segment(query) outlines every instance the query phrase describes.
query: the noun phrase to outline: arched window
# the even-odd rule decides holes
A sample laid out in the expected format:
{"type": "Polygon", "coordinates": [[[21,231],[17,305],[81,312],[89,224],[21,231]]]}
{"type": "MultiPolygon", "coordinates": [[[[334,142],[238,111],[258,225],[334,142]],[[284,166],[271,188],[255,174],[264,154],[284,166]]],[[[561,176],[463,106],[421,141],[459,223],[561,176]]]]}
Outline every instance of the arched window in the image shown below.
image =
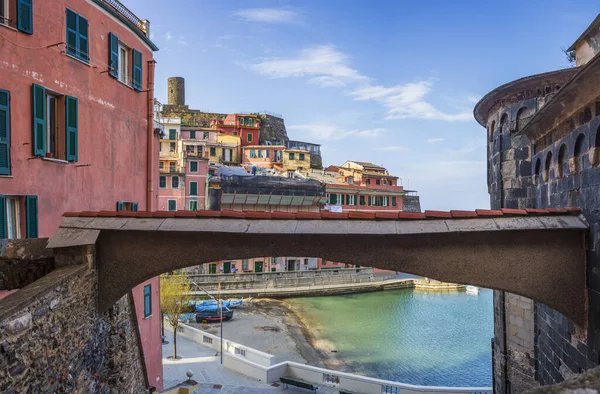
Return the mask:
{"type": "Polygon", "coordinates": [[[504,127],[508,124],[508,114],[506,113],[504,113],[501,118],[500,123],[501,130],[502,132],[504,131],[504,127]]]}
{"type": "Polygon", "coordinates": [[[520,131],[527,122],[527,118],[529,118],[530,114],[529,108],[525,107],[521,107],[517,113],[516,120],[516,131],[520,131]]]}
{"type": "Polygon", "coordinates": [[[577,138],[574,148],[574,173],[579,173],[583,169],[584,163],[584,159],[586,150],[585,143],[585,138],[584,134],[580,134],[577,138]]]}
{"type": "Polygon", "coordinates": [[[536,185],[540,183],[541,164],[541,160],[539,157],[536,162],[535,169],[534,182],[536,185]]]}
{"type": "Polygon", "coordinates": [[[595,166],[599,166],[600,164],[600,126],[599,126],[596,132],[594,144],[595,151],[594,149],[593,165],[595,166]]]}
{"type": "Polygon", "coordinates": [[[545,182],[549,182],[550,178],[550,172],[552,161],[552,153],[550,152],[548,152],[546,156],[544,171],[544,180],[545,182]]]}
{"type": "Polygon", "coordinates": [[[488,135],[489,137],[489,142],[492,142],[493,140],[493,134],[495,130],[496,126],[496,122],[494,121],[492,121],[489,131],[488,135]]]}
{"type": "Polygon", "coordinates": [[[568,163],[566,159],[566,144],[562,144],[559,150],[558,157],[557,168],[558,174],[558,178],[562,178],[567,172],[568,167],[568,163]]]}

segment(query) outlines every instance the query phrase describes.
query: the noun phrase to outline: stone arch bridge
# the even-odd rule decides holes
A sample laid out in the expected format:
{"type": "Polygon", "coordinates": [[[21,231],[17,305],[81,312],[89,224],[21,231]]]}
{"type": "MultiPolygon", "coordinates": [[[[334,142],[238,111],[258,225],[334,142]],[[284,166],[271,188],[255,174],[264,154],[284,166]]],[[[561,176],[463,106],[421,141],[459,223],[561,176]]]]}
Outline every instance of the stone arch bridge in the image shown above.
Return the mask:
{"type": "Polygon", "coordinates": [[[181,268],[226,259],[250,258],[258,256],[301,255],[321,257],[329,260],[410,273],[449,282],[464,283],[518,294],[541,302],[560,312],[581,326],[585,326],[587,310],[586,289],[586,238],[589,227],[577,209],[488,210],[412,213],[307,213],[211,211],[189,212],[96,212],[66,213],[59,230],[49,241],[48,247],[53,249],[57,267],[86,263],[98,273],[98,312],[104,312],[136,285],[159,274],[181,268]]]}

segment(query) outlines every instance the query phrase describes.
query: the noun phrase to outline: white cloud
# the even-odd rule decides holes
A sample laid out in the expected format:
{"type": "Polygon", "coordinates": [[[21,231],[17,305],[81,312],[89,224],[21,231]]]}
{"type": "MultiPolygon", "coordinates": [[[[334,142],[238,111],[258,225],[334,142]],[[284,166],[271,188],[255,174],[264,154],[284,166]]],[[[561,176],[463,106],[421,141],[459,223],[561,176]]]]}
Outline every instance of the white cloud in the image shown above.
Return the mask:
{"type": "Polygon", "coordinates": [[[348,56],[335,49],[332,45],[322,45],[302,50],[297,57],[289,58],[266,58],[251,66],[255,71],[271,78],[292,78],[307,77],[310,84],[315,84],[322,87],[345,87],[349,88],[348,94],[354,97],[355,101],[376,101],[386,109],[386,119],[423,119],[440,120],[452,122],[457,121],[472,120],[473,116],[470,110],[457,113],[447,113],[440,110],[426,100],[426,96],[431,92],[433,84],[431,80],[408,83],[389,87],[373,84],[371,78],[362,74],[349,66],[348,56]]]}
{"type": "Polygon", "coordinates": [[[425,139],[424,142],[432,144],[435,143],[439,143],[444,141],[446,139],[442,138],[428,138],[430,139],[425,139]]]}
{"type": "Polygon", "coordinates": [[[409,150],[405,147],[401,146],[388,146],[384,147],[378,148],[378,150],[383,151],[399,152],[403,152],[409,150]]]}
{"type": "Polygon", "coordinates": [[[326,141],[341,140],[350,137],[359,137],[370,138],[379,137],[387,132],[384,128],[362,129],[345,129],[336,125],[328,124],[307,124],[305,125],[295,125],[287,126],[287,130],[293,130],[304,137],[309,137],[316,141],[326,141]]]}
{"type": "Polygon", "coordinates": [[[299,19],[297,13],[288,9],[274,8],[255,8],[251,9],[245,9],[234,12],[235,15],[242,19],[250,22],[271,23],[298,23],[299,19]]]}
{"type": "Polygon", "coordinates": [[[165,36],[166,41],[168,41],[172,40],[174,36],[169,32],[167,32],[166,31],[165,36]]]}

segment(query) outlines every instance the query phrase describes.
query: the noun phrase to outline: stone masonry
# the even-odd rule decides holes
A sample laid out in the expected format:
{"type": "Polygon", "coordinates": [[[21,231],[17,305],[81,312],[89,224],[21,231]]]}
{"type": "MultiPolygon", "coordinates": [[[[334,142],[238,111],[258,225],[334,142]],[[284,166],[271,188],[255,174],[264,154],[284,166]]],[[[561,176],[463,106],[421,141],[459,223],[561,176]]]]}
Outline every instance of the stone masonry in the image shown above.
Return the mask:
{"type": "Polygon", "coordinates": [[[44,392],[93,393],[147,393],[143,363],[138,346],[138,335],[130,295],[123,297],[101,316],[97,312],[97,274],[86,266],[72,266],[59,268],[23,289],[0,301],[0,393],[40,393],[44,392]]]}

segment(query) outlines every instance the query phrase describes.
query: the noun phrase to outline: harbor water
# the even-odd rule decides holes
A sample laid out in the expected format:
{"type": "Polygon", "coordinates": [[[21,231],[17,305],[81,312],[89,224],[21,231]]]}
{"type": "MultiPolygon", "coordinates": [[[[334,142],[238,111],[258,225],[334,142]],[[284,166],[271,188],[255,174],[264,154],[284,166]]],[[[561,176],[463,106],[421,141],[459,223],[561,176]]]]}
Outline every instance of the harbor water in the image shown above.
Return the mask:
{"type": "Polygon", "coordinates": [[[483,290],[477,295],[460,292],[451,293],[425,292],[410,290],[398,290],[341,296],[302,298],[293,300],[309,329],[315,336],[318,342],[326,343],[327,351],[334,351],[353,373],[412,384],[443,386],[492,386],[491,339],[493,335],[493,319],[492,290],[483,290]]]}

